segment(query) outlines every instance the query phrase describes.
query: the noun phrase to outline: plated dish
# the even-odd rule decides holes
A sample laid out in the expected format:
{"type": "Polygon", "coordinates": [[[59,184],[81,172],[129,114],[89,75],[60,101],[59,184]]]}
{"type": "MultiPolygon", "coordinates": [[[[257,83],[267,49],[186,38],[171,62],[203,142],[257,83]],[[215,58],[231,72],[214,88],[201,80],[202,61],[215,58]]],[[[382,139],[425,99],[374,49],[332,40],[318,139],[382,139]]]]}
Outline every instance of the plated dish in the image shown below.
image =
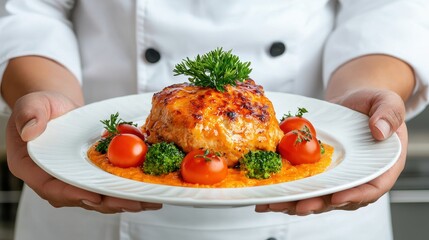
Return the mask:
{"type": "Polygon", "coordinates": [[[228,84],[223,92],[212,88],[197,86],[185,83],[171,85],[154,94],[152,100],[152,108],[143,125],[136,124],[120,117],[119,113],[111,114],[109,119],[100,120],[106,130],[88,151],[88,157],[96,165],[107,172],[125,178],[150,183],[187,187],[203,187],[218,188],[259,186],[286,182],[316,175],[325,171],[330,164],[333,148],[319,140],[313,124],[303,116],[308,111],[304,108],[298,108],[296,113],[286,112],[279,123],[272,102],[265,96],[263,88],[252,80],[245,80],[233,86],[228,84]]]}
{"type": "Polygon", "coordinates": [[[70,112],[50,122],[46,131],[38,138],[28,143],[29,154],[39,166],[52,175],[65,182],[88,190],[111,196],[141,201],[166,203],[171,204],[197,206],[235,206],[297,200],[331,193],[353,187],[371,180],[380,175],[392,166],[397,159],[401,150],[399,138],[395,135],[385,141],[379,142],[373,139],[369,130],[366,116],[346,108],[320,100],[289,94],[266,92],[267,97],[272,101],[279,119],[281,114],[302,107],[306,108],[309,112],[306,116],[315,125],[320,140],[334,147],[335,151],[333,155],[331,164],[325,172],[308,178],[284,183],[253,187],[235,188],[195,188],[179,187],[145,183],[122,178],[108,173],[95,166],[87,157],[87,150],[98,139],[104,128],[99,123],[99,119],[107,119],[112,112],[120,112],[122,118],[140,124],[144,122],[150,111],[153,93],[135,95],[112,99],[88,105],[70,112]]]}

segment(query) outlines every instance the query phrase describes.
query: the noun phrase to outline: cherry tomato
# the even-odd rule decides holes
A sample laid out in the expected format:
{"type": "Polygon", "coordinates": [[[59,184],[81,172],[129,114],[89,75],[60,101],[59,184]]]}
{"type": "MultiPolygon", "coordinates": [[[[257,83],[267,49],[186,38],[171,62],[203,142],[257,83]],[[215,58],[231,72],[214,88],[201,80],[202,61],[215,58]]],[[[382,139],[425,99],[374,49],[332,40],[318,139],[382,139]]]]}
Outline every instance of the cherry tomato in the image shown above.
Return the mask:
{"type": "Polygon", "coordinates": [[[107,157],[112,164],[119,167],[123,167],[123,168],[140,166],[144,162],[145,158],[148,148],[144,141],[136,135],[130,134],[124,133],[126,134],[120,134],[113,137],[108,147],[107,153],[107,157]]]}
{"type": "Polygon", "coordinates": [[[185,181],[190,183],[205,184],[212,184],[220,182],[227,177],[228,170],[227,163],[225,159],[213,153],[201,149],[197,149],[192,151],[187,154],[182,162],[181,167],[181,174],[184,180],[185,181]]]}
{"type": "MultiPolygon", "coordinates": [[[[119,134],[124,134],[124,133],[136,135],[137,136],[143,140],[145,140],[145,137],[143,133],[140,128],[137,127],[126,123],[121,123],[123,124],[119,124],[116,128],[118,130],[119,134]]],[[[108,135],[108,134],[107,130],[105,130],[102,135],[102,137],[107,137],[108,135]]]]}
{"type": "Polygon", "coordinates": [[[285,134],[291,131],[296,130],[304,130],[302,129],[306,126],[309,130],[312,135],[312,136],[316,137],[316,131],[314,127],[311,122],[307,119],[302,117],[295,116],[291,116],[284,119],[280,124],[280,128],[285,134]]]}
{"type": "Polygon", "coordinates": [[[321,148],[317,139],[311,135],[310,131],[304,131],[294,130],[285,134],[281,140],[278,146],[278,151],[283,158],[289,161],[293,165],[310,163],[314,163],[320,160],[321,156],[321,148]]]}
{"type": "Polygon", "coordinates": [[[145,137],[143,133],[140,128],[137,127],[129,124],[119,124],[117,127],[118,131],[121,133],[126,133],[133,134],[137,136],[143,140],[145,140],[145,137]]]}

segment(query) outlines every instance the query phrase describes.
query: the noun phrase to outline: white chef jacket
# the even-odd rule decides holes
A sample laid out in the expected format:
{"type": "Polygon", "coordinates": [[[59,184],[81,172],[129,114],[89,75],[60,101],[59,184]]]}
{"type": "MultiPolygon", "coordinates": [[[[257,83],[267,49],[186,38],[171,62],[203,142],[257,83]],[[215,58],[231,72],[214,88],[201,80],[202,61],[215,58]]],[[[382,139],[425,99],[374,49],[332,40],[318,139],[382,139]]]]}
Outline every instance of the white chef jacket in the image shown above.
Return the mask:
{"type": "MultiPolygon", "coordinates": [[[[289,92],[318,98],[322,97],[322,89],[334,71],[342,64],[359,56],[376,53],[392,55],[409,63],[415,70],[417,81],[413,96],[406,102],[408,117],[412,117],[426,106],[429,96],[428,84],[429,70],[425,65],[429,50],[426,44],[429,40],[429,0],[265,0],[233,0],[229,1],[209,0],[80,0],[11,0],[7,6],[10,16],[0,19],[0,77],[10,59],[18,56],[37,55],[53,59],[70,70],[83,85],[86,101],[93,102],[107,98],[140,92],[157,91],[171,84],[185,81],[185,77],[173,77],[172,70],[183,58],[205,53],[217,47],[229,48],[244,61],[251,61],[253,70],[250,76],[268,91],[289,92]]],[[[138,213],[126,213],[106,215],[75,208],[54,209],[25,186],[19,208],[16,239],[224,239],[392,239],[387,195],[367,207],[352,212],[338,211],[303,217],[291,216],[280,213],[254,213],[254,206],[210,209],[164,205],[163,210],[138,213]]]]}

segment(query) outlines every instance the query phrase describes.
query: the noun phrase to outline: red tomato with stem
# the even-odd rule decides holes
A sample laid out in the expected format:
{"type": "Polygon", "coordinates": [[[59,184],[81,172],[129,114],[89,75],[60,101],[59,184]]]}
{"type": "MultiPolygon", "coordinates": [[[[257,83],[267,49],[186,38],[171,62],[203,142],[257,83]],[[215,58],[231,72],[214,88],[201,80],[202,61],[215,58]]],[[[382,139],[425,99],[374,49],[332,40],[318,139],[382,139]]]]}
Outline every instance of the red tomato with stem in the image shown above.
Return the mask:
{"type": "Polygon", "coordinates": [[[280,124],[280,128],[285,134],[291,131],[296,130],[303,130],[304,127],[307,127],[312,135],[312,136],[316,137],[316,131],[314,127],[311,122],[307,119],[302,117],[294,116],[290,117],[288,117],[283,120],[280,124]]]}
{"type": "MultiPolygon", "coordinates": [[[[128,134],[132,134],[137,136],[143,140],[145,140],[145,137],[143,133],[140,128],[136,127],[136,126],[125,123],[120,123],[122,124],[118,124],[116,128],[119,134],[123,134],[127,133],[128,134]]],[[[108,132],[109,131],[105,130],[102,135],[102,137],[106,137],[108,136],[108,132]]]]}
{"type": "Polygon", "coordinates": [[[214,184],[220,182],[226,178],[228,171],[227,161],[222,157],[214,153],[211,153],[207,150],[198,149],[190,152],[186,155],[182,162],[181,167],[181,174],[185,182],[200,184],[208,184],[206,185],[214,184]]]}
{"type": "Polygon", "coordinates": [[[145,158],[148,148],[144,141],[136,135],[132,134],[124,133],[126,134],[120,134],[113,137],[108,147],[107,152],[107,157],[112,164],[116,166],[125,168],[130,167],[135,167],[139,166],[144,162],[145,158]]]}
{"type": "Polygon", "coordinates": [[[316,137],[316,131],[314,127],[311,122],[307,119],[303,117],[304,114],[308,112],[306,108],[302,108],[298,107],[298,111],[293,115],[289,112],[288,114],[284,114],[284,115],[281,120],[280,125],[281,130],[286,134],[287,133],[294,130],[304,130],[305,127],[309,129],[312,136],[316,137]]]}
{"type": "Polygon", "coordinates": [[[321,159],[321,147],[318,140],[308,131],[310,130],[305,131],[299,130],[294,130],[285,134],[281,140],[278,146],[278,151],[282,157],[287,160],[294,165],[300,164],[315,163],[321,159]]]}

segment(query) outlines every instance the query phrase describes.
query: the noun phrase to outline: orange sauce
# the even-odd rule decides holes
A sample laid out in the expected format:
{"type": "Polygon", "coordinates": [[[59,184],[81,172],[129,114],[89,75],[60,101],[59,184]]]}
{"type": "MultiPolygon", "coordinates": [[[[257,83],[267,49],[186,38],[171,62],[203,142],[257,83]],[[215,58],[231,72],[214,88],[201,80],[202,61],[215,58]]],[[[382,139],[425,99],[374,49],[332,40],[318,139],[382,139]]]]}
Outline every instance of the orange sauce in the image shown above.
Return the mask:
{"type": "Polygon", "coordinates": [[[334,150],[332,146],[324,144],[325,152],[322,156],[320,161],[312,164],[307,164],[293,165],[283,158],[283,165],[280,172],[272,175],[270,179],[251,179],[245,176],[245,172],[238,169],[230,168],[226,179],[219,183],[211,185],[204,185],[187,183],[182,180],[180,176],[180,171],[161,176],[153,176],[144,173],[140,167],[123,168],[114,166],[110,163],[105,154],[101,154],[95,150],[95,146],[92,146],[88,151],[88,157],[95,165],[107,172],[121,177],[143,182],[167,185],[175,186],[215,188],[232,188],[257,186],[280,183],[296,180],[312,176],[323,172],[327,169],[331,162],[332,156],[334,150]]]}

